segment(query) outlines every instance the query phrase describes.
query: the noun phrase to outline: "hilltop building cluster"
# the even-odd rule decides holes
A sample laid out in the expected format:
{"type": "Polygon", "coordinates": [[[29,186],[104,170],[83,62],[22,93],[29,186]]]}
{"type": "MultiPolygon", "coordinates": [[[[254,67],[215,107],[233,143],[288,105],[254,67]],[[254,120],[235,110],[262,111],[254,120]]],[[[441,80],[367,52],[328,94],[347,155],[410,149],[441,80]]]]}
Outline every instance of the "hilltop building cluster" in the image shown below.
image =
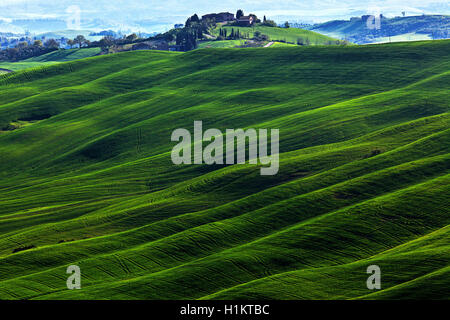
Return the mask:
{"type": "Polygon", "coordinates": [[[236,16],[232,13],[227,12],[215,13],[207,14],[202,16],[202,20],[215,20],[216,23],[224,23],[235,22],[240,25],[245,26],[251,26],[255,21],[256,23],[256,16],[252,15],[246,16],[244,16],[242,10],[242,15],[238,13],[236,16]]]}

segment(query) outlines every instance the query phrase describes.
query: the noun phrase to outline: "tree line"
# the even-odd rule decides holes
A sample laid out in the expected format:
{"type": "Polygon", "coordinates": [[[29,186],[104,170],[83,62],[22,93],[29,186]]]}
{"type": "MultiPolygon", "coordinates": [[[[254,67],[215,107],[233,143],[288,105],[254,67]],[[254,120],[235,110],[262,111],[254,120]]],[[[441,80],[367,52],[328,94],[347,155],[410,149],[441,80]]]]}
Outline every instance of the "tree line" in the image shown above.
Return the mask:
{"type": "Polygon", "coordinates": [[[49,39],[43,43],[41,40],[36,40],[31,44],[25,41],[19,43],[13,48],[8,48],[0,51],[0,61],[10,61],[12,62],[26,59],[48,53],[59,49],[59,45],[55,39],[49,39]]]}

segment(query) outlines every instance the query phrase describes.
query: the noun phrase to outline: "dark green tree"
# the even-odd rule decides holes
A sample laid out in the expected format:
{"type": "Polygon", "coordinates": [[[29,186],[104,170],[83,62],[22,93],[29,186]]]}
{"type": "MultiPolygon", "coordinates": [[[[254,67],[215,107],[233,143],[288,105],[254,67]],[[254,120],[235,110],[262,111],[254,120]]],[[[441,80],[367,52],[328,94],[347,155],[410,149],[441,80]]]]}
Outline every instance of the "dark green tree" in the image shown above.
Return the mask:
{"type": "Polygon", "coordinates": [[[105,51],[109,49],[114,43],[114,39],[110,36],[105,36],[99,41],[99,45],[102,50],[105,51]]]}
{"type": "Polygon", "coordinates": [[[54,39],[51,39],[47,40],[44,44],[45,48],[52,49],[58,49],[59,47],[58,43],[54,39]]]}
{"type": "Polygon", "coordinates": [[[79,35],[74,39],[74,43],[77,44],[78,44],[79,48],[80,48],[85,44],[86,40],[84,36],[83,35],[79,35]]]}
{"type": "Polygon", "coordinates": [[[190,28],[192,23],[191,20],[190,16],[186,21],[185,24],[185,28],[190,28]]]}
{"type": "Polygon", "coordinates": [[[191,18],[191,22],[197,23],[201,21],[200,20],[197,14],[194,14],[191,18]]]}
{"type": "Polygon", "coordinates": [[[176,44],[179,45],[182,51],[189,51],[197,48],[197,34],[195,31],[191,30],[185,28],[177,34],[176,39],[176,44]]]}
{"type": "Polygon", "coordinates": [[[135,41],[135,39],[136,41],[138,37],[136,37],[138,36],[134,33],[129,35],[126,37],[126,41],[127,40],[131,42],[135,41]]]}

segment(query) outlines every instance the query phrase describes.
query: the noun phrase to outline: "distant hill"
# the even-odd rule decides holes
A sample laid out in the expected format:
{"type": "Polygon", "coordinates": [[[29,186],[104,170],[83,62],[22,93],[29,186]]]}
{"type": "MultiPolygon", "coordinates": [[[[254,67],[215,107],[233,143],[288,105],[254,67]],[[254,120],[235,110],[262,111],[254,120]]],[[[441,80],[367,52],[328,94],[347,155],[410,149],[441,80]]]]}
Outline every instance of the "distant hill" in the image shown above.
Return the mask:
{"type": "Polygon", "coordinates": [[[311,45],[321,45],[328,44],[337,40],[337,39],[313,31],[294,28],[287,28],[273,27],[263,26],[257,25],[259,26],[249,27],[225,26],[219,27],[214,30],[214,35],[219,35],[220,29],[225,29],[229,35],[233,29],[236,32],[238,29],[241,34],[249,36],[250,38],[254,36],[254,33],[258,31],[262,34],[268,36],[271,41],[280,41],[289,43],[296,44],[299,39],[302,39],[303,42],[307,42],[311,45]]]}
{"type": "Polygon", "coordinates": [[[37,38],[45,37],[47,39],[53,38],[54,39],[59,39],[63,37],[69,39],[73,39],[77,36],[79,35],[83,35],[86,39],[93,41],[101,40],[100,39],[104,36],[100,35],[97,35],[91,31],[87,30],[61,30],[59,31],[55,31],[43,33],[36,35],[37,38]]]}
{"type": "Polygon", "coordinates": [[[388,42],[390,36],[392,41],[422,40],[433,39],[445,39],[450,37],[450,16],[446,15],[423,15],[419,16],[398,17],[392,18],[381,17],[379,29],[368,27],[368,16],[356,17],[346,20],[335,20],[312,26],[311,30],[331,36],[343,39],[347,39],[351,42],[360,44],[382,42],[388,42]]]}

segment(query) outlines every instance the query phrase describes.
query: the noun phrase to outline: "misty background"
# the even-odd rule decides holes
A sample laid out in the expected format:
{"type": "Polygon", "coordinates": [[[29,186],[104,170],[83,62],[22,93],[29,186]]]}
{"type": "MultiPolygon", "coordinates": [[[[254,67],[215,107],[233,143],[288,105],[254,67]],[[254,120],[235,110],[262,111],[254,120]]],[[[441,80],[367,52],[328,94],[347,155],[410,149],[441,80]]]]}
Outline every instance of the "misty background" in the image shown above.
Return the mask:
{"type": "Polygon", "coordinates": [[[315,23],[338,19],[348,19],[353,16],[382,13],[386,17],[400,16],[404,12],[408,15],[435,14],[450,14],[450,1],[438,0],[424,1],[416,0],[402,1],[396,0],[374,1],[340,0],[322,0],[318,1],[282,0],[275,1],[261,0],[230,0],[226,1],[210,0],[192,0],[188,1],[172,0],[159,1],[151,0],[77,0],[62,0],[51,2],[44,0],[0,0],[0,32],[23,32],[29,30],[39,32],[66,29],[66,20],[70,17],[74,7],[79,8],[81,20],[80,29],[99,30],[109,29],[126,31],[161,32],[169,30],[175,23],[184,23],[187,17],[195,13],[201,15],[206,13],[227,11],[235,13],[237,9],[243,9],[245,13],[253,13],[259,16],[265,16],[278,22],[288,21],[306,23],[315,23]],[[37,23],[33,25],[33,21],[47,19],[47,23],[37,23]]]}

